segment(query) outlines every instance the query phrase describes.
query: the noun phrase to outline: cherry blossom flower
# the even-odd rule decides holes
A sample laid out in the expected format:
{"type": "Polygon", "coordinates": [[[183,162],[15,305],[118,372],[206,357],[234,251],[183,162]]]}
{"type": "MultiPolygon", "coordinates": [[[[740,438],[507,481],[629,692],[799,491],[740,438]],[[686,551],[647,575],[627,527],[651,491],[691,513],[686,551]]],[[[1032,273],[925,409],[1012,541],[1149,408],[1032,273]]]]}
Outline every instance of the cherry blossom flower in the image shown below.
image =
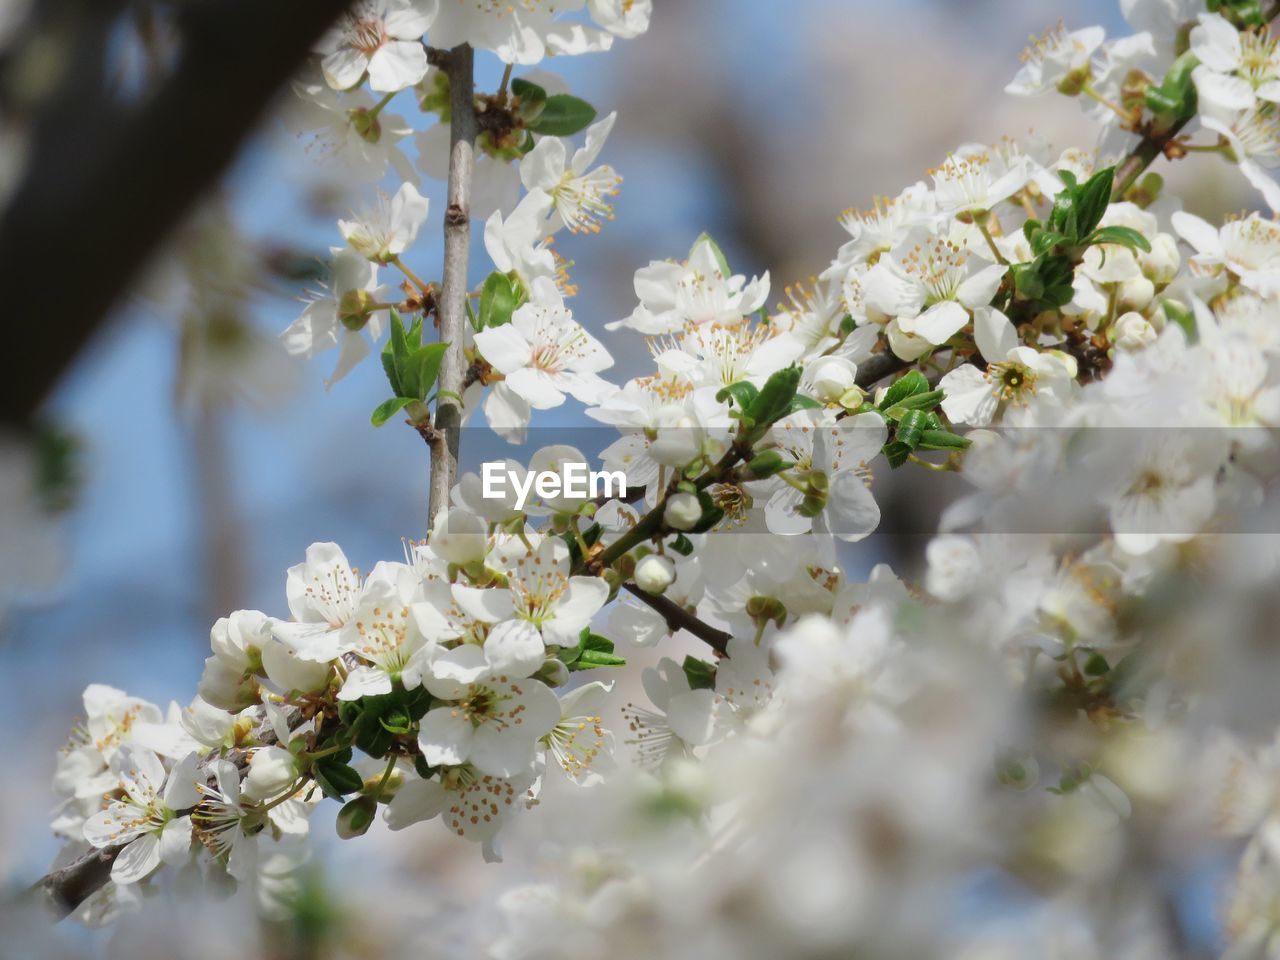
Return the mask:
{"type": "Polygon", "coordinates": [[[127,748],[119,753],[113,764],[124,793],[124,798],[110,801],[105,809],[86,820],[84,828],[85,839],[98,848],[121,844],[126,845],[112,863],[111,877],[118,885],[141,881],[163,863],[180,863],[186,859],[190,848],[192,827],[190,815],[177,813],[196,805],[200,797],[195,782],[195,756],[191,756],[167,774],[159,758],[148,750],[127,748]]]}
{"type": "Polygon", "coordinates": [[[970,322],[972,311],[989,304],[1008,268],[1000,264],[992,264],[974,256],[953,240],[931,235],[914,242],[908,240],[894,253],[884,256],[867,274],[863,281],[865,302],[889,317],[896,318],[902,333],[920,337],[934,346],[943,344],[970,322]]]}
{"type": "Polygon", "coordinates": [[[326,295],[315,297],[296,320],[281,334],[281,341],[289,354],[310,358],[337,346],[339,354],[335,369],[325,385],[330,386],[347,375],[370,351],[368,338],[376,342],[382,337],[389,321],[389,313],[385,307],[373,308],[392,296],[392,288],[378,284],[378,266],[353,250],[331,247],[332,256],[330,289],[326,295]]]}
{"type": "Polygon", "coordinates": [[[413,243],[428,213],[429,201],[420,195],[414,183],[405,181],[393,197],[380,193],[375,204],[358,213],[352,220],[338,220],[339,230],[352,249],[372,261],[384,264],[394,260],[413,243]]]}
{"type": "Polygon", "coordinates": [[[548,232],[553,233],[565,225],[573,233],[598,233],[602,220],[612,219],[612,207],[608,199],[617,193],[621,179],[608,164],[588,170],[602,149],[616,119],[616,112],[587,127],[584,144],[569,159],[564,141],[556,137],[543,137],[520,162],[520,176],[527,190],[542,190],[553,199],[555,217],[548,232]]]}
{"type": "Polygon", "coordinates": [[[321,40],[316,49],[323,55],[322,68],[326,80],[333,89],[346,90],[359,84],[367,71],[370,89],[382,93],[398,91],[416,84],[426,73],[428,65],[422,37],[435,19],[440,0],[360,0],[321,40]]]}
{"type": "Polygon", "coordinates": [[[422,683],[441,704],[432,708],[422,720],[418,743],[428,764],[454,766],[469,763],[482,773],[497,777],[508,777],[533,771],[537,741],[549,732],[562,716],[555,695],[539,680],[493,670],[481,648],[468,643],[435,657],[422,683]]]}
{"type": "Polygon", "coordinates": [[[985,371],[972,364],[962,364],[944,376],[938,386],[946,393],[941,406],[951,421],[979,426],[990,424],[1003,404],[1024,405],[1034,402],[1054,402],[1063,404],[1070,398],[1076,372],[1076,363],[1073,358],[1058,351],[1041,351],[1021,345],[1016,332],[1006,316],[995,308],[985,307],[974,312],[974,337],[981,356],[987,363],[985,371]]]}
{"type": "Polygon", "coordinates": [[[1230,220],[1218,230],[1202,219],[1182,210],[1172,214],[1172,223],[1176,232],[1197,251],[1191,262],[1195,268],[1210,275],[1226,270],[1238,279],[1241,284],[1263,296],[1273,296],[1280,292],[1280,223],[1270,219],[1264,219],[1256,212],[1243,219],[1230,220]]]}
{"type": "Polygon", "coordinates": [[[529,301],[514,312],[509,325],[483,330],[475,334],[476,347],[485,360],[502,375],[509,390],[534,409],[549,409],[564,403],[566,393],[585,403],[597,402],[612,388],[597,375],[612,365],[612,359],[602,345],[573,319],[554,283],[544,278],[535,281],[529,301]]]}

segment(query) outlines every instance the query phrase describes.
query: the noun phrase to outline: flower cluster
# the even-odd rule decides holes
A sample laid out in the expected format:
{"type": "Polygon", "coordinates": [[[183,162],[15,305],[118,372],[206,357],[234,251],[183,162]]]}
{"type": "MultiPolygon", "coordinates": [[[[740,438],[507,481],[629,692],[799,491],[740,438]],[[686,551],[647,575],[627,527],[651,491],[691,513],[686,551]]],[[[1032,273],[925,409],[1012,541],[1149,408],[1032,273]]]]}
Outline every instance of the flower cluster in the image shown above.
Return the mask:
{"type": "Polygon", "coordinates": [[[497,857],[499,834],[558,768],[574,786],[541,812],[569,867],[553,880],[507,892],[494,956],[1024,956],[1068,942],[1072,956],[1156,956],[1173,949],[1167,876],[1188,873],[1222,833],[1249,835],[1229,916],[1233,958],[1273,956],[1280,942],[1274,697],[1263,681],[1280,548],[1268,529],[1280,447],[1280,225],[1255,211],[1214,224],[1186,211],[1147,167],[1160,155],[1222,154],[1275,208],[1280,58],[1259,3],[1134,0],[1122,6],[1139,33],[1109,42],[1101,28],[1056,29],[1033,43],[1008,92],[1085,97],[1100,128],[1097,148],[1053,152],[1041,143],[962,144],[897,195],[840,218],[849,235],[823,272],[769,308],[770,277],[736,273],[712,237],[634,273],[635,306],[597,331],[573,314],[570,272],[552,240],[601,230],[621,177],[597,159],[614,124],[547,75],[506,73],[498,93],[475,95],[474,203],[492,268],[474,290],[424,280],[407,261],[430,211],[399,149],[413,129],[382,110],[401,89],[440,121],[416,136],[423,172],[446,170],[456,61],[440,48],[468,42],[510,65],[603,49],[646,28],[650,4],[388,0],[360,5],[321,45],[320,82],[298,82],[327,138],[377,177],[394,168],[404,185],[339,225],[330,285],[283,335],[291,353],[340,349],[335,381],[379,343],[392,395],[372,416],[378,426],[401,412],[446,471],[451,408],[520,443],[536,412],[572,403],[618,435],[593,455],[559,444],[504,465],[512,478],[593,460],[627,478],[623,494],[487,497],[479,474],[447,475],[428,539],[362,576],[334,544],[314,544],[286,577],[288,619],[242,610],[217,623],[196,701],[168,712],[100,686],[85,692],[86,719],[57,770],[65,865],[110,851],[113,903],[161,872],[224,869],[275,907],[284,900],[275,849],[292,852],[320,798],[341,800],[340,836],[434,820],[497,857]],[[901,475],[959,475],[922,551],[914,584],[879,564],[864,581],[845,573],[846,547],[881,528],[880,493],[901,475]],[[625,653],[678,635],[711,651],[643,669],[641,705],[581,671],[624,675],[625,653]],[[610,382],[605,330],[645,338],[653,367],[623,384],[610,382]],[[447,348],[460,348],[463,369],[445,373],[447,348]],[[957,918],[976,895],[993,907],[957,918]],[[449,295],[466,305],[450,330],[449,295]]]}

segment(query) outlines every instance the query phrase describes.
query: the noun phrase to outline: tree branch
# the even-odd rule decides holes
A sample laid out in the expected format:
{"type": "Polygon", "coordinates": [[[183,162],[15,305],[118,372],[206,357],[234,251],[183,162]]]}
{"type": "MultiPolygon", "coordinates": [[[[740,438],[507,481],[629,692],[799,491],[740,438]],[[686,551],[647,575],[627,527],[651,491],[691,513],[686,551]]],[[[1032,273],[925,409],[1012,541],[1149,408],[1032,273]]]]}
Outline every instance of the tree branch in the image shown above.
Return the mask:
{"type": "MultiPolygon", "coordinates": [[[[43,0],[34,7],[50,38],[64,41],[60,62],[67,64],[45,97],[18,105],[28,118],[29,152],[24,175],[0,216],[0,262],[5,264],[9,355],[20,359],[0,381],[0,420],[17,425],[28,422],[167,235],[217,179],[267,111],[275,93],[288,80],[350,0],[199,0],[175,6],[182,37],[180,57],[160,89],[130,99],[106,83],[102,64],[123,3],[116,0],[43,0]]],[[[0,76],[0,95],[8,106],[22,98],[22,81],[11,68],[0,76]]]]}
{"type": "Polygon", "coordinates": [[[710,645],[721,656],[727,656],[727,644],[733,637],[730,633],[716,629],[700,619],[695,615],[668,598],[647,593],[633,583],[625,583],[624,589],[653,609],[663,617],[672,633],[684,629],[710,645]]]}
{"type": "Polygon", "coordinates": [[[478,127],[474,104],[474,52],[468,44],[452,48],[444,59],[444,67],[450,82],[451,142],[448,182],[447,207],[444,220],[445,259],[438,311],[441,341],[449,343],[440,368],[434,427],[443,440],[432,445],[429,523],[434,523],[436,514],[447,507],[451,488],[456,478],[461,424],[461,397],[467,364],[464,355],[470,233],[470,205],[475,143],[478,127]]]}

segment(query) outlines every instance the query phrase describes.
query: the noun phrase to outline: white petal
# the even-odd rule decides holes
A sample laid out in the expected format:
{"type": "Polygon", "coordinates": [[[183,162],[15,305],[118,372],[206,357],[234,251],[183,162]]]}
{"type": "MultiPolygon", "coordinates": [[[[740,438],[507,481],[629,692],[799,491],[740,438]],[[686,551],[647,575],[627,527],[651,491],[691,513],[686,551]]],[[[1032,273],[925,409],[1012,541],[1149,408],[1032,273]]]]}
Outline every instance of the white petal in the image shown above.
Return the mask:
{"type": "Polygon", "coordinates": [[[1175,211],[1171,216],[1171,223],[1175,232],[1195,249],[1198,253],[1220,259],[1225,254],[1220,237],[1219,230],[1200,217],[1183,211],[1175,211]]]}
{"type": "Polygon", "coordinates": [[[937,303],[917,317],[900,319],[899,324],[904,332],[917,335],[934,345],[941,345],[958,332],[969,322],[969,313],[957,302],[949,300],[937,303]]]}
{"type": "Polygon", "coordinates": [[[371,90],[382,93],[399,91],[414,85],[424,77],[428,68],[426,52],[421,43],[416,41],[388,40],[368,60],[369,86],[371,90]]]}
{"type": "Polygon", "coordinates": [[[360,82],[369,64],[369,59],[364,53],[345,47],[323,57],[321,68],[326,81],[333,89],[344,90],[354,87],[360,82]]]}
{"type": "Polygon", "coordinates": [[[135,839],[118,854],[112,866],[111,877],[115,883],[125,885],[140,881],[156,869],[160,863],[160,838],[153,833],[149,833],[135,839]]]}
{"type": "Polygon", "coordinates": [[[1008,270],[1006,266],[999,264],[994,264],[978,271],[962,282],[957,291],[957,300],[963,305],[971,309],[989,305],[1008,270]]]}
{"type": "Polygon", "coordinates": [[[511,618],[514,614],[514,605],[511,593],[507,589],[497,588],[478,588],[456,583],[452,588],[452,596],[465,613],[478,620],[488,623],[496,623],[511,618]]]}
{"type": "Polygon", "coordinates": [[[447,794],[441,784],[433,780],[410,779],[396,793],[384,813],[384,818],[390,830],[400,830],[412,824],[437,816],[445,806],[447,794]]]}
{"type": "Polygon", "coordinates": [[[989,363],[997,363],[1003,361],[1011,350],[1018,346],[1019,342],[1016,331],[1007,317],[1000,311],[994,308],[982,307],[974,311],[974,334],[975,342],[984,359],[989,363]]]}
{"type": "Polygon", "coordinates": [[[418,741],[425,760],[430,766],[457,765],[466,761],[470,755],[475,728],[459,706],[441,706],[430,710],[421,721],[418,741]]]}
{"type": "Polygon", "coordinates": [[[391,677],[383,670],[370,666],[358,666],[351,671],[338,694],[338,699],[347,701],[359,699],[364,696],[388,694],[393,691],[391,677]]]}
{"type": "Polygon", "coordinates": [[[490,668],[496,673],[502,673],[520,677],[527,677],[539,668],[545,660],[546,652],[542,636],[533,624],[524,620],[508,620],[493,626],[484,644],[484,652],[490,668]]]}
{"type": "Polygon", "coordinates": [[[504,374],[509,374],[526,366],[531,358],[532,348],[529,342],[510,324],[505,324],[499,327],[490,327],[476,333],[474,338],[475,345],[484,359],[497,371],[504,374]]]}

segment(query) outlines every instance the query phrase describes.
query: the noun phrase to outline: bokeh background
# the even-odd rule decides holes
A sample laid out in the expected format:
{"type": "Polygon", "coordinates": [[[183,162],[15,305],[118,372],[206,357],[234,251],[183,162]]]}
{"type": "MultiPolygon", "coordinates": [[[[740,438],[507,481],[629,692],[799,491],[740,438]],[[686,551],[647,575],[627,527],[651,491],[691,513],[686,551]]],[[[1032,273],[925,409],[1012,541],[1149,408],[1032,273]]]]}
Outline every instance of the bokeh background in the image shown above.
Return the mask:
{"type": "MultiPolygon", "coordinates": [[[[339,238],[333,223],[373,192],[335,182],[289,131],[281,113],[259,133],[183,236],[81,358],[50,402],[49,413],[81,441],[81,495],[62,523],[63,570],[56,590],[18,603],[0,624],[0,723],[8,733],[0,789],[0,876],[12,891],[40,876],[57,846],[46,829],[54,755],[80,711],[79,695],[88,682],[106,682],[163,704],[193,696],[214,617],[245,606],[284,615],[284,572],[314,540],[336,540],[361,568],[401,553],[401,538],[425,533],[427,457],[416,435],[395,423],[374,431],[367,416],[387,394],[380,367],[371,359],[326,393],[330,356],[310,365],[283,356],[273,338],[299,313],[304,274],[339,238]]],[[[599,55],[545,64],[603,112],[619,110],[619,121],[603,155],[625,178],[613,221],[597,236],[557,242],[582,290],[572,305],[578,319],[595,331],[633,309],[632,273],[653,258],[681,257],[704,228],[719,239],[737,273],[771,272],[776,303],[785,285],[823,270],[843,238],[837,214],[901,190],[961,143],[1036,133],[1055,147],[1091,146],[1091,128],[1076,105],[1059,97],[1020,102],[1001,93],[1027,40],[1065,17],[1070,28],[1102,22],[1110,33],[1128,33],[1112,0],[657,0],[650,33],[599,55]]],[[[1227,167],[1186,161],[1177,176],[1194,181],[1193,202],[1221,209],[1248,202],[1218,178],[1227,167]]],[[[438,276],[443,185],[423,179],[433,214],[408,260],[421,276],[438,276]]],[[[398,855],[435,864],[443,857],[482,865],[434,829],[398,855]]],[[[844,558],[854,573],[905,549],[874,537],[844,558]]],[[[620,380],[639,371],[645,358],[633,335],[613,339],[620,380]]],[[[486,881],[469,867],[451,893],[465,898],[486,881]]],[[[480,87],[494,89],[499,71],[492,57],[480,55],[480,87]]],[[[542,424],[582,424],[580,410],[572,404],[542,424]]],[[[362,862],[359,842],[329,855],[353,866],[362,862]]],[[[412,95],[406,92],[389,109],[414,117],[412,95]]],[[[477,228],[473,280],[486,272],[477,228]]]]}

